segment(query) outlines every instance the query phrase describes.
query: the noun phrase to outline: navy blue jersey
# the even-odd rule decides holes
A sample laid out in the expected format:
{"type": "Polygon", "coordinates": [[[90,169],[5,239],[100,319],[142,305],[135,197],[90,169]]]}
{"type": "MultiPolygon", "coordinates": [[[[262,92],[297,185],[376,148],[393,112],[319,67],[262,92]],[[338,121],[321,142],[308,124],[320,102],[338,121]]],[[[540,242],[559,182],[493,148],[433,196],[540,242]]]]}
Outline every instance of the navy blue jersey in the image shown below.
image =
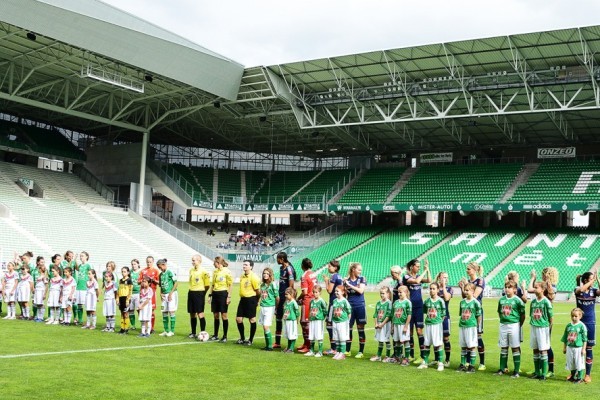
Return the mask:
{"type": "Polygon", "coordinates": [[[395,280],[392,289],[392,304],[397,300],[399,299],[398,289],[402,286],[402,281],[400,280],[395,280]]]}
{"type": "MultiPolygon", "coordinates": [[[[347,287],[348,296],[348,300],[351,306],[360,306],[365,304],[364,294],[359,293],[353,289],[349,287],[347,287]]],[[[367,281],[363,276],[360,276],[354,280],[347,278],[347,282],[353,286],[358,287],[362,284],[366,285],[367,281]]]]}
{"type": "Polygon", "coordinates": [[[340,285],[343,285],[343,281],[341,277],[338,273],[335,273],[331,275],[330,279],[330,283],[334,284],[333,285],[333,289],[329,296],[330,296],[329,305],[333,304],[333,300],[336,298],[335,293],[335,288],[340,285]]]}
{"type": "Polygon", "coordinates": [[[480,294],[475,298],[481,303],[482,303],[483,295],[485,287],[485,280],[482,278],[477,278],[468,282],[471,283],[475,285],[476,287],[480,287],[482,289],[480,294]]]}
{"type": "Polygon", "coordinates": [[[583,311],[583,316],[580,320],[586,324],[595,324],[595,307],[596,299],[600,294],[600,290],[596,288],[592,287],[587,291],[576,294],[576,303],[577,307],[583,311]]]}
{"type": "Polygon", "coordinates": [[[403,285],[407,286],[409,293],[409,297],[414,309],[423,309],[422,288],[421,283],[415,284],[409,284],[408,281],[410,279],[418,279],[420,275],[413,276],[408,274],[404,274],[402,281],[403,285]]]}
{"type": "Polygon", "coordinates": [[[280,297],[282,300],[285,296],[280,296],[285,293],[286,289],[289,287],[290,279],[296,281],[296,274],[293,267],[290,263],[287,267],[283,266],[280,266],[279,277],[279,289],[280,297]]]}
{"type": "MultiPolygon", "coordinates": [[[[444,298],[444,291],[441,289],[439,289],[438,294],[439,297],[444,300],[445,304],[446,312],[445,318],[450,318],[449,307],[449,299],[447,302],[444,298]]],[[[453,291],[452,287],[448,287],[450,286],[446,287],[446,291],[452,296],[453,296],[453,291]]]]}

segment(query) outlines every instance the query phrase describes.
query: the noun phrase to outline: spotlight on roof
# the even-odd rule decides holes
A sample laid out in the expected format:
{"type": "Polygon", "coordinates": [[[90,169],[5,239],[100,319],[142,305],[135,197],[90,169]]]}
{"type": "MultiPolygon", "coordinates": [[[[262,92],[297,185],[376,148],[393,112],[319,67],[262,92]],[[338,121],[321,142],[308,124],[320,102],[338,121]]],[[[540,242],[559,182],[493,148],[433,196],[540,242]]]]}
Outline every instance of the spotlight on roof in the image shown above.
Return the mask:
{"type": "Polygon", "coordinates": [[[147,73],[144,77],[144,80],[151,83],[152,81],[153,83],[153,79],[152,75],[148,74],[147,73]]]}
{"type": "Polygon", "coordinates": [[[26,37],[30,40],[35,41],[37,38],[36,34],[35,34],[32,32],[27,32],[26,37]]]}
{"type": "Polygon", "coordinates": [[[219,101],[215,101],[214,103],[213,101],[213,105],[215,108],[219,108],[221,107],[221,103],[219,101]]]}
{"type": "Polygon", "coordinates": [[[259,119],[260,122],[265,122],[267,121],[267,117],[265,116],[260,116],[259,119]]]}

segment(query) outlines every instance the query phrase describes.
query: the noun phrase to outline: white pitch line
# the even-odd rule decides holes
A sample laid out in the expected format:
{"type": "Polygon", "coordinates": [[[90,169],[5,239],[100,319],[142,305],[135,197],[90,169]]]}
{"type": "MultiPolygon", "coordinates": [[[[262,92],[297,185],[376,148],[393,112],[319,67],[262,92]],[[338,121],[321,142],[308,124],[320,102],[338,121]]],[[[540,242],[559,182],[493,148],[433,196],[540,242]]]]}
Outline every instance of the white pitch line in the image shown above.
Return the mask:
{"type": "Polygon", "coordinates": [[[6,355],[0,355],[0,359],[7,359],[31,357],[47,356],[84,353],[89,353],[109,351],[114,351],[129,350],[153,348],[188,345],[205,344],[211,342],[203,342],[195,341],[193,342],[185,342],[169,343],[152,345],[134,346],[120,347],[100,348],[90,349],[72,350],[52,352],[18,354],[6,355]]]}

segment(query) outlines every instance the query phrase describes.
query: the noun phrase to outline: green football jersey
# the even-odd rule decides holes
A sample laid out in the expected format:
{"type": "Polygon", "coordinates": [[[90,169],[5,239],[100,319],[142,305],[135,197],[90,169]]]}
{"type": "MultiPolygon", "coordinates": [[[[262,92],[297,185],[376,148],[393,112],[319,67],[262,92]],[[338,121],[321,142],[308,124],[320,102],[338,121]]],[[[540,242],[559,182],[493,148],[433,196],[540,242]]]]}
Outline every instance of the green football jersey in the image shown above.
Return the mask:
{"type": "Polygon", "coordinates": [[[470,301],[466,299],[462,299],[459,305],[459,327],[468,328],[477,327],[478,323],[476,319],[482,315],[482,308],[480,303],[477,299],[473,298],[470,301]]]}
{"type": "Polygon", "coordinates": [[[403,300],[396,300],[393,304],[392,324],[396,325],[403,325],[406,323],[408,316],[412,315],[412,303],[407,299],[403,300]]]}
{"type": "Polygon", "coordinates": [[[328,310],[326,302],[321,298],[316,299],[312,299],[310,303],[310,309],[309,320],[312,321],[318,320],[320,321],[324,320],[328,310]]]}
{"type": "Polygon", "coordinates": [[[521,315],[525,315],[525,305],[519,297],[515,296],[511,297],[504,296],[499,299],[497,308],[497,312],[499,316],[500,324],[508,324],[519,323],[521,319],[521,315]]]}
{"type": "Polygon", "coordinates": [[[550,327],[550,320],[553,316],[553,309],[552,304],[545,296],[539,301],[536,296],[531,302],[530,307],[530,325],[537,327],[550,327]]]}
{"type": "Polygon", "coordinates": [[[284,309],[283,320],[289,321],[296,320],[298,319],[300,310],[298,305],[296,301],[294,300],[290,300],[292,301],[286,301],[284,305],[284,309]]]}
{"type": "Polygon", "coordinates": [[[374,318],[376,318],[377,323],[382,323],[386,318],[390,319],[391,318],[392,308],[392,304],[390,300],[385,300],[387,301],[378,301],[375,307],[375,311],[373,317],[374,318]]]}
{"type": "Polygon", "coordinates": [[[135,271],[132,270],[131,273],[131,279],[133,284],[132,289],[132,293],[135,294],[139,294],[140,292],[140,283],[138,282],[140,271],[141,270],[135,271]]]}
{"type": "Polygon", "coordinates": [[[576,324],[571,323],[573,322],[568,323],[566,327],[563,335],[560,341],[564,343],[569,347],[583,347],[584,342],[588,342],[587,333],[587,328],[581,321],[576,324]]]}
{"type": "Polygon", "coordinates": [[[276,300],[279,295],[278,290],[274,282],[270,283],[271,284],[262,283],[260,287],[261,298],[260,303],[260,307],[272,307],[276,306],[276,300]]]}
{"type": "Polygon", "coordinates": [[[332,316],[332,322],[344,322],[349,320],[349,316],[351,313],[351,306],[346,298],[339,299],[335,298],[333,301],[332,306],[333,311],[332,316]]]}
{"type": "Polygon", "coordinates": [[[436,300],[429,298],[425,300],[423,309],[424,315],[424,324],[429,325],[441,324],[445,315],[445,309],[446,309],[444,300],[438,297],[436,300]]]}
{"type": "Polygon", "coordinates": [[[160,286],[162,294],[166,294],[170,293],[173,289],[177,280],[176,272],[175,274],[172,270],[167,270],[160,273],[159,278],[160,286]]]}
{"type": "Polygon", "coordinates": [[[90,263],[80,264],[76,275],[76,290],[87,290],[87,282],[89,279],[88,275],[88,271],[92,269],[90,263]]]}

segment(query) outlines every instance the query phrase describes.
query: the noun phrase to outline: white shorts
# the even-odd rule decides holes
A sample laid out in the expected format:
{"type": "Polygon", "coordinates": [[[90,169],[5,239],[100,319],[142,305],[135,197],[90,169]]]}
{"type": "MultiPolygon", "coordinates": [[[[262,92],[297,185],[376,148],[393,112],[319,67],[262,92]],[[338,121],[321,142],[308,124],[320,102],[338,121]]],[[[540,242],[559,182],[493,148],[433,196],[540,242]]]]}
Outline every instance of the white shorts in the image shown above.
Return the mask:
{"type": "Polygon", "coordinates": [[[38,305],[42,305],[44,304],[45,296],[45,292],[46,292],[45,288],[41,288],[39,289],[35,289],[34,292],[34,299],[33,304],[38,305]]]}
{"type": "Polygon", "coordinates": [[[139,293],[135,293],[137,294],[132,294],[130,298],[130,301],[128,309],[131,310],[137,310],[139,307],[139,293]]]}
{"type": "Polygon", "coordinates": [[[286,320],[285,323],[285,330],[286,338],[289,340],[294,340],[298,338],[298,325],[296,320],[286,320]]]}
{"type": "Polygon", "coordinates": [[[333,322],[332,324],[333,336],[333,340],[340,342],[345,342],[349,340],[349,321],[345,321],[343,322],[333,322]]]}
{"type": "Polygon", "coordinates": [[[50,307],[60,307],[60,300],[59,302],[60,296],[60,291],[54,290],[50,290],[48,295],[47,306],[50,307]]]}
{"type": "Polygon", "coordinates": [[[175,291],[171,294],[171,301],[167,301],[168,295],[169,294],[161,294],[162,303],[161,304],[162,313],[173,312],[177,311],[178,307],[178,293],[179,292],[175,291]]]}
{"type": "Polygon", "coordinates": [[[459,327],[459,346],[462,348],[473,348],[477,347],[478,341],[477,327],[459,327]]]}
{"type": "Polygon", "coordinates": [[[547,351],[550,347],[550,334],[549,327],[539,327],[531,326],[530,339],[530,346],[532,350],[547,351]]]}
{"type": "Polygon", "coordinates": [[[16,295],[15,293],[11,293],[12,289],[12,288],[9,290],[5,290],[4,297],[4,302],[9,303],[15,302],[16,300],[16,295]]]}
{"type": "Polygon", "coordinates": [[[319,341],[323,340],[324,336],[324,327],[323,320],[311,320],[313,321],[309,321],[309,340],[312,341],[319,341]]]}
{"type": "Polygon", "coordinates": [[[379,329],[375,329],[375,340],[378,342],[389,342],[391,333],[391,322],[387,322],[383,327],[379,329]]]}
{"type": "Polygon", "coordinates": [[[97,303],[97,297],[95,292],[91,292],[86,294],[85,309],[90,312],[94,312],[96,311],[97,303]]]}
{"type": "Polygon", "coordinates": [[[31,290],[29,285],[21,285],[17,287],[16,293],[16,297],[18,302],[27,302],[27,304],[30,300],[31,294],[31,290]]]}
{"type": "Polygon", "coordinates": [[[63,295],[61,303],[61,308],[66,309],[72,307],[73,304],[73,300],[69,299],[69,296],[63,295]]]}
{"type": "Polygon", "coordinates": [[[585,367],[584,355],[582,355],[582,347],[569,347],[568,345],[566,353],[566,362],[567,370],[572,371],[579,371],[584,369],[585,367]]]}
{"type": "Polygon", "coordinates": [[[86,300],[87,290],[75,290],[74,304],[83,305],[85,304],[86,300]]]}
{"type": "Polygon", "coordinates": [[[506,347],[515,348],[520,347],[521,332],[519,323],[514,323],[510,324],[500,324],[498,345],[502,348],[508,348],[506,347]]]}
{"type": "Polygon", "coordinates": [[[148,304],[139,311],[139,320],[142,321],[150,321],[152,316],[153,309],[152,308],[152,304],[150,301],[148,304]]]}
{"type": "Polygon", "coordinates": [[[105,299],[103,303],[103,315],[106,316],[112,316],[116,315],[116,303],[114,299],[105,300],[107,299],[105,299]]]}
{"type": "Polygon", "coordinates": [[[261,306],[260,309],[259,315],[258,324],[264,326],[271,326],[272,324],[273,317],[275,312],[275,306],[261,306]]]}
{"type": "Polygon", "coordinates": [[[409,326],[405,334],[405,331],[404,333],[405,324],[401,325],[394,325],[393,328],[393,341],[396,342],[406,342],[410,341],[410,328],[409,326]]]}
{"type": "Polygon", "coordinates": [[[424,345],[427,347],[431,346],[438,347],[443,346],[443,323],[431,325],[425,324],[424,329],[424,345]]]}

